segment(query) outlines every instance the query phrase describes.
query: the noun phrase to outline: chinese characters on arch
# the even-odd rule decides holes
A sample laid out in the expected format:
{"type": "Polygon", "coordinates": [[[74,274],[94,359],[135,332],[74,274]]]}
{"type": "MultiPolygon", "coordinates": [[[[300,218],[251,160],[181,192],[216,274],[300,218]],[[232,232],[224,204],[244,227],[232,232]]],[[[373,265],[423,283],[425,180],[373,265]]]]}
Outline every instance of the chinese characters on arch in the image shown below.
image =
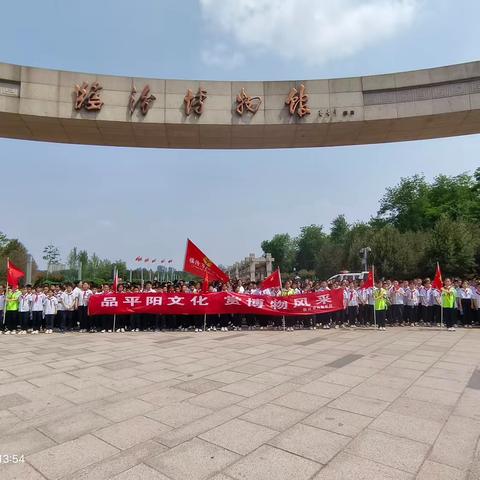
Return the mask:
{"type": "MultiPolygon", "coordinates": [[[[90,84],[84,82],[80,85],[75,85],[74,109],[78,111],[83,109],[93,112],[99,112],[104,104],[101,97],[102,86],[97,81],[90,84]]],[[[309,97],[303,84],[290,88],[285,101],[285,105],[291,116],[296,116],[300,119],[312,113],[308,103],[309,97]]],[[[148,84],[144,86],[139,96],[135,85],[133,83],[126,105],[131,116],[138,107],[142,115],[146,116],[156,98],[148,84]]],[[[184,114],[189,117],[192,113],[199,117],[204,113],[207,103],[207,90],[200,86],[195,93],[192,89],[187,89],[183,102],[184,114]]],[[[242,87],[235,99],[234,111],[240,116],[247,114],[256,115],[262,103],[262,98],[258,96],[252,96],[242,87]]],[[[338,107],[324,107],[317,112],[322,121],[330,121],[336,117],[347,119],[355,116],[355,110],[348,108],[341,109],[338,107]]]]}
{"type": "Polygon", "coordinates": [[[129,294],[115,293],[100,295],[95,295],[90,298],[89,309],[89,315],[126,315],[135,313],[175,315],[180,314],[200,315],[207,314],[246,314],[269,315],[311,315],[336,311],[344,308],[343,290],[339,289],[326,292],[320,292],[288,296],[251,295],[228,292],[193,294],[189,293],[177,293],[173,294],[161,293],[145,293],[129,294]]]}

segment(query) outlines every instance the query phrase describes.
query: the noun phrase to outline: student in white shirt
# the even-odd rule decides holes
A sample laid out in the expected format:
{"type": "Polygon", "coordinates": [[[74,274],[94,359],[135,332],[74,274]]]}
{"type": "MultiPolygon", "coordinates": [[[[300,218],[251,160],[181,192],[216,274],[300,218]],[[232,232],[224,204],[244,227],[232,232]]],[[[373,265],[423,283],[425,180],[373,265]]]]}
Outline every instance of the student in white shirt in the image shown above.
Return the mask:
{"type": "MultiPolygon", "coordinates": [[[[0,321],[4,322],[3,321],[3,311],[5,307],[5,290],[3,285],[0,285],[0,321]]],[[[0,327],[0,333],[3,333],[1,329],[2,327],[1,325],[0,327]]]]}
{"type": "Polygon", "coordinates": [[[60,299],[63,309],[62,322],[60,326],[61,331],[70,330],[74,327],[73,322],[73,314],[76,309],[76,304],[77,300],[76,296],[73,292],[72,286],[71,284],[67,284],[64,292],[61,294],[60,299]]]}
{"type": "Polygon", "coordinates": [[[31,310],[31,302],[32,304],[31,294],[29,294],[26,287],[21,289],[21,295],[19,298],[19,312],[21,329],[19,333],[22,334],[26,334],[28,329],[30,328],[31,310]]]}
{"type": "Polygon", "coordinates": [[[473,318],[472,300],[473,296],[473,292],[470,286],[468,281],[464,280],[462,284],[461,288],[457,289],[457,293],[458,305],[463,322],[463,326],[468,328],[472,328],[473,318]]]}
{"type": "Polygon", "coordinates": [[[412,280],[404,290],[405,294],[404,299],[404,320],[412,326],[416,324],[418,320],[418,307],[420,299],[419,292],[416,286],[415,281],[412,280]]]}
{"type": "Polygon", "coordinates": [[[32,319],[32,334],[38,334],[43,321],[44,309],[43,301],[46,296],[43,292],[41,287],[36,287],[35,291],[32,295],[31,299],[32,319]]]}
{"type": "Polygon", "coordinates": [[[57,313],[57,309],[58,301],[54,294],[52,290],[49,290],[46,296],[43,300],[44,308],[45,322],[46,328],[45,333],[49,334],[53,333],[54,320],[57,313]]]}
{"type": "Polygon", "coordinates": [[[84,282],[82,285],[82,290],[78,296],[77,294],[77,306],[78,314],[80,325],[80,332],[85,333],[83,332],[91,331],[91,327],[88,314],[88,306],[89,302],[92,292],[88,283],[84,282]]]}
{"type": "Polygon", "coordinates": [[[405,291],[400,285],[398,281],[395,280],[392,286],[389,290],[389,302],[391,307],[390,311],[391,315],[390,314],[391,318],[389,318],[390,324],[394,324],[398,325],[403,322],[403,312],[405,291]]]}
{"type": "Polygon", "coordinates": [[[359,296],[354,284],[353,285],[353,281],[345,291],[345,296],[347,308],[347,321],[350,326],[354,326],[356,323],[358,313],[359,303],[359,296]]]}

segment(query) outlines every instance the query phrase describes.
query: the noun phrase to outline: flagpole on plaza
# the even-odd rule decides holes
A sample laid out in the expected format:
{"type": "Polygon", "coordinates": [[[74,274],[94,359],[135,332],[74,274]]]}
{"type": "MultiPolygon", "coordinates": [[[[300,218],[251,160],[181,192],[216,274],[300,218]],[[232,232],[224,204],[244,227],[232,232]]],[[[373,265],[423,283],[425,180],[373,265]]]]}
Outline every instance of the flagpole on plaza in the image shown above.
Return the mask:
{"type": "MultiPolygon", "coordinates": [[[[118,287],[117,282],[118,282],[117,275],[117,267],[114,267],[114,271],[113,275],[114,281],[114,287],[116,293],[118,287]]],[[[116,314],[114,314],[113,319],[113,333],[117,332],[116,331],[116,314]]]]}
{"type": "Polygon", "coordinates": [[[372,294],[374,302],[373,307],[373,308],[374,328],[376,329],[377,328],[376,323],[376,315],[375,292],[375,281],[374,270],[374,266],[372,263],[372,284],[373,282],[372,289],[372,294]]]}
{"type": "Polygon", "coordinates": [[[9,257],[7,257],[7,267],[6,271],[7,277],[6,288],[5,292],[4,305],[2,319],[3,328],[4,327],[6,318],[7,301],[8,295],[9,286],[8,283],[8,273],[9,261],[9,257]]]}

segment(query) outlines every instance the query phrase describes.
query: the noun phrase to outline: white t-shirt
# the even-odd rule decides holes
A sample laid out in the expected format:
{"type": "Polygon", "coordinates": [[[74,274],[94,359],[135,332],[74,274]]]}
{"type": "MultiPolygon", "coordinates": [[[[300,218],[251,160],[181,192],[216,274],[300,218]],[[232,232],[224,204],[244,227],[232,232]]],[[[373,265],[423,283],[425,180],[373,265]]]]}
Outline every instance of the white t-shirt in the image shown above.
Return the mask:
{"type": "Polygon", "coordinates": [[[74,308],[76,297],[75,293],[73,291],[69,293],[65,291],[61,294],[60,298],[64,308],[64,310],[74,310],[74,308]]]}
{"type": "Polygon", "coordinates": [[[43,311],[43,301],[46,296],[43,292],[37,293],[36,292],[31,294],[32,298],[32,306],[31,304],[32,311],[43,311]]]}
{"type": "Polygon", "coordinates": [[[77,298],[77,305],[80,306],[88,306],[89,300],[91,296],[94,293],[89,289],[88,289],[84,291],[81,291],[80,295],[77,298]]]}
{"type": "Polygon", "coordinates": [[[22,294],[19,298],[19,312],[29,312],[31,309],[31,303],[32,299],[31,298],[31,294],[26,293],[28,294],[22,294]]]}
{"type": "Polygon", "coordinates": [[[58,299],[54,296],[50,296],[50,297],[46,296],[44,299],[44,314],[47,315],[55,315],[57,312],[58,299]]]}

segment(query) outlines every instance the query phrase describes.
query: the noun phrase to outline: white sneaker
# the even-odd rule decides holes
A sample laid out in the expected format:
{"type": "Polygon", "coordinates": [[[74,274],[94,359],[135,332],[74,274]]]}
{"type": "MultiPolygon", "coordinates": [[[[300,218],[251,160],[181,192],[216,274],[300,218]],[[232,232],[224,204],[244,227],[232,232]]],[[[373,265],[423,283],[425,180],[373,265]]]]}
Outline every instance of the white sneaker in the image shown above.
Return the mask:
{"type": "Polygon", "coordinates": [[[109,328],[108,333],[112,333],[112,330],[110,329],[109,328]]]}
{"type": "MultiPolygon", "coordinates": [[[[107,330],[103,329],[102,328],[101,333],[106,333],[106,331],[107,330]]],[[[137,331],[138,331],[138,330],[137,329],[137,331]]]]}
{"type": "Polygon", "coordinates": [[[5,330],[4,334],[7,335],[9,335],[11,332],[9,330],[5,330]]]}
{"type": "Polygon", "coordinates": [[[39,334],[39,331],[38,330],[34,330],[33,329],[32,334],[39,334]]]}
{"type": "Polygon", "coordinates": [[[14,335],[18,334],[17,333],[17,331],[16,330],[12,330],[11,334],[14,335]]]}

